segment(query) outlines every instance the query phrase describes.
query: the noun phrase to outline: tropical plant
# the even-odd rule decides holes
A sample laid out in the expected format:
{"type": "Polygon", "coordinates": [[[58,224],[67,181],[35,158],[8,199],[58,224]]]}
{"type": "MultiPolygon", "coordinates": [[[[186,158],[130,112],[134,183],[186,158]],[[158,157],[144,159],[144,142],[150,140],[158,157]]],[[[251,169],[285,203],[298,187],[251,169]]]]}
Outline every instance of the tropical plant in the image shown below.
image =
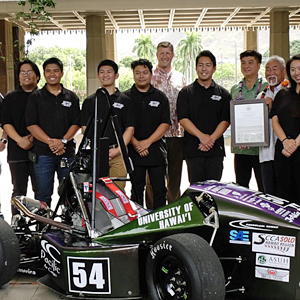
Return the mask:
{"type": "Polygon", "coordinates": [[[133,78],[133,74],[131,69],[126,67],[120,67],[119,71],[119,75],[120,75],[118,80],[119,82],[119,88],[121,92],[123,92],[131,88],[134,82],[133,78]]]}
{"type": "Polygon", "coordinates": [[[201,40],[201,33],[197,32],[191,32],[187,31],[185,39],[182,39],[179,43],[177,47],[175,58],[175,65],[176,69],[182,72],[186,77],[188,83],[190,83],[194,80],[195,74],[195,60],[197,56],[202,49],[201,40]]]}
{"type": "Polygon", "coordinates": [[[290,42],[290,56],[299,55],[300,53],[300,40],[294,40],[290,42]]]}
{"type": "Polygon", "coordinates": [[[131,62],[135,60],[136,59],[132,56],[126,56],[124,57],[119,61],[119,65],[120,67],[131,68],[131,62]]]}
{"type": "Polygon", "coordinates": [[[145,35],[143,34],[142,33],[140,38],[136,38],[134,42],[136,44],[131,52],[136,53],[139,58],[144,58],[149,60],[152,62],[154,62],[155,58],[156,48],[152,40],[152,38],[150,34],[145,35]]]}
{"type": "Polygon", "coordinates": [[[50,20],[51,16],[47,10],[55,8],[56,2],[52,0],[22,0],[18,1],[18,5],[22,7],[22,11],[16,14],[17,19],[21,18],[25,20],[28,25],[29,29],[30,37],[26,42],[26,49],[21,49],[24,53],[25,57],[27,57],[28,53],[29,46],[31,46],[35,36],[37,36],[41,28],[40,29],[36,22],[38,20],[46,22],[50,20]],[[25,11],[25,7],[29,9],[25,11]]]}
{"type": "MultiPolygon", "coordinates": [[[[28,53],[28,58],[35,62],[39,67],[42,71],[42,65],[45,60],[49,58],[54,56],[59,58],[63,62],[64,68],[64,75],[62,79],[62,84],[67,88],[73,90],[77,94],[81,101],[86,97],[86,69],[85,65],[86,59],[86,51],[81,49],[73,48],[64,48],[56,46],[55,47],[47,48],[43,46],[35,48],[28,53]]],[[[41,87],[45,84],[45,80],[43,75],[39,83],[39,87],[41,87]]]]}

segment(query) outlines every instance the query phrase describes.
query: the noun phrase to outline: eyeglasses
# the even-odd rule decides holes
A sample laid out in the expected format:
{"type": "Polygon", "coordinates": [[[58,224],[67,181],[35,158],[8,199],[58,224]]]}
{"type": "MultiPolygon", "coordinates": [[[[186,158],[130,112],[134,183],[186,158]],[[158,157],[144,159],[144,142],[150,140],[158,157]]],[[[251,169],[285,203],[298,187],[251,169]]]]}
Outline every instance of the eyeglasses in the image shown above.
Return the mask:
{"type": "Polygon", "coordinates": [[[23,76],[26,75],[32,75],[33,73],[33,71],[31,70],[27,71],[20,71],[20,73],[19,74],[23,76]]]}

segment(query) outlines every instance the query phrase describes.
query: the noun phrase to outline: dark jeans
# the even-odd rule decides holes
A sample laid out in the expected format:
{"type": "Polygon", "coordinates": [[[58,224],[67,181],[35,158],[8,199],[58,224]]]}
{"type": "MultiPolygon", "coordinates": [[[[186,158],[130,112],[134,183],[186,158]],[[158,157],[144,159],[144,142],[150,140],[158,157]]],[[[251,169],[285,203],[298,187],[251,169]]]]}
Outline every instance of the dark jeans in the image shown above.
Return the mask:
{"type": "Polygon", "coordinates": [[[264,192],[261,171],[261,169],[258,155],[251,155],[235,154],[234,160],[234,164],[236,177],[236,183],[237,183],[242,186],[249,188],[249,184],[251,177],[253,168],[258,188],[259,191],[264,192]]]}
{"type": "Polygon", "coordinates": [[[263,184],[264,192],[271,195],[278,196],[276,175],[275,172],[275,166],[274,161],[267,161],[260,164],[261,166],[261,171],[263,184]]]}
{"type": "Polygon", "coordinates": [[[54,175],[56,171],[59,182],[67,175],[70,169],[70,165],[74,158],[72,157],[67,159],[68,162],[66,167],[61,168],[61,163],[62,157],[58,157],[42,155],[39,155],[35,164],[35,169],[37,178],[38,190],[36,194],[36,198],[41,201],[44,201],[49,207],[51,203],[51,197],[53,193],[54,181],[54,175]]]}
{"type": "MultiPolygon", "coordinates": [[[[181,196],[180,188],[181,180],[182,168],[184,155],[183,154],[183,138],[171,137],[166,138],[167,150],[167,158],[168,162],[167,169],[167,197],[168,203],[172,203],[176,200],[181,196]]],[[[146,178],[146,191],[145,196],[146,200],[146,204],[148,208],[153,208],[153,193],[151,185],[150,186],[149,175],[146,178]]]]}
{"type": "Polygon", "coordinates": [[[167,190],[165,185],[166,171],[166,165],[159,166],[146,166],[148,167],[140,166],[135,166],[132,175],[133,182],[135,189],[136,195],[132,189],[132,194],[131,196],[132,200],[143,206],[144,199],[143,195],[145,187],[146,176],[146,172],[148,172],[149,177],[153,192],[153,196],[154,200],[152,209],[156,209],[165,205],[166,203],[166,196],[167,190]]]}
{"type": "Polygon", "coordinates": [[[172,203],[179,198],[181,194],[180,189],[182,169],[184,155],[183,154],[183,148],[184,144],[183,142],[183,138],[171,137],[166,138],[167,148],[167,157],[168,161],[167,170],[167,197],[168,203],[172,203]]]}
{"type": "Polygon", "coordinates": [[[223,157],[197,157],[195,158],[186,158],[186,161],[188,169],[188,173],[190,184],[197,182],[208,180],[216,180],[220,181],[222,176],[223,166],[223,157]]]}
{"type": "MultiPolygon", "coordinates": [[[[34,191],[36,197],[37,191],[37,186],[36,175],[34,167],[34,163],[30,161],[25,161],[27,162],[23,162],[9,163],[9,167],[10,169],[13,187],[12,197],[18,196],[27,195],[28,180],[30,176],[33,191],[34,191]]],[[[12,206],[12,213],[13,215],[17,213],[16,207],[12,206]]]]}

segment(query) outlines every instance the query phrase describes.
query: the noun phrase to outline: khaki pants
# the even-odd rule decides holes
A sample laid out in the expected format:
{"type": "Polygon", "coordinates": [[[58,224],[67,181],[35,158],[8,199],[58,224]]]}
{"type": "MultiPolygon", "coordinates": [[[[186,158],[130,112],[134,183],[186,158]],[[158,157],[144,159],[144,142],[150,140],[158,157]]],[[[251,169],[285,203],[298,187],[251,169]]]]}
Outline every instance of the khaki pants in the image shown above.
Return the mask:
{"type": "MultiPolygon", "coordinates": [[[[126,178],[127,176],[127,174],[123,160],[121,153],[120,155],[109,161],[109,176],[112,177],[117,177],[126,178]]],[[[126,182],[124,181],[115,181],[115,182],[118,186],[118,187],[124,191],[126,182]]]]}

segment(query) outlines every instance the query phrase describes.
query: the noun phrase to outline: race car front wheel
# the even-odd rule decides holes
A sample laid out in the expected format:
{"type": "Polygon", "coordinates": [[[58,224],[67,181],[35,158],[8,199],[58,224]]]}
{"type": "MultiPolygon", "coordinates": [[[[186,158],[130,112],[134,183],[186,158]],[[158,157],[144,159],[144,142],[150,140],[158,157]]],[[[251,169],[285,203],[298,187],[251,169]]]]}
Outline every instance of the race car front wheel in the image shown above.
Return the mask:
{"type": "Polygon", "coordinates": [[[220,262],[215,252],[204,239],[194,234],[187,233],[183,234],[176,234],[159,240],[151,249],[147,258],[146,269],[146,278],[149,296],[153,300],[175,300],[179,299],[188,300],[223,300],[225,297],[225,283],[223,270],[220,262]]]}
{"type": "Polygon", "coordinates": [[[18,269],[20,260],[20,253],[19,242],[14,232],[10,226],[0,217],[0,287],[10,281],[16,273],[18,269]]]}

